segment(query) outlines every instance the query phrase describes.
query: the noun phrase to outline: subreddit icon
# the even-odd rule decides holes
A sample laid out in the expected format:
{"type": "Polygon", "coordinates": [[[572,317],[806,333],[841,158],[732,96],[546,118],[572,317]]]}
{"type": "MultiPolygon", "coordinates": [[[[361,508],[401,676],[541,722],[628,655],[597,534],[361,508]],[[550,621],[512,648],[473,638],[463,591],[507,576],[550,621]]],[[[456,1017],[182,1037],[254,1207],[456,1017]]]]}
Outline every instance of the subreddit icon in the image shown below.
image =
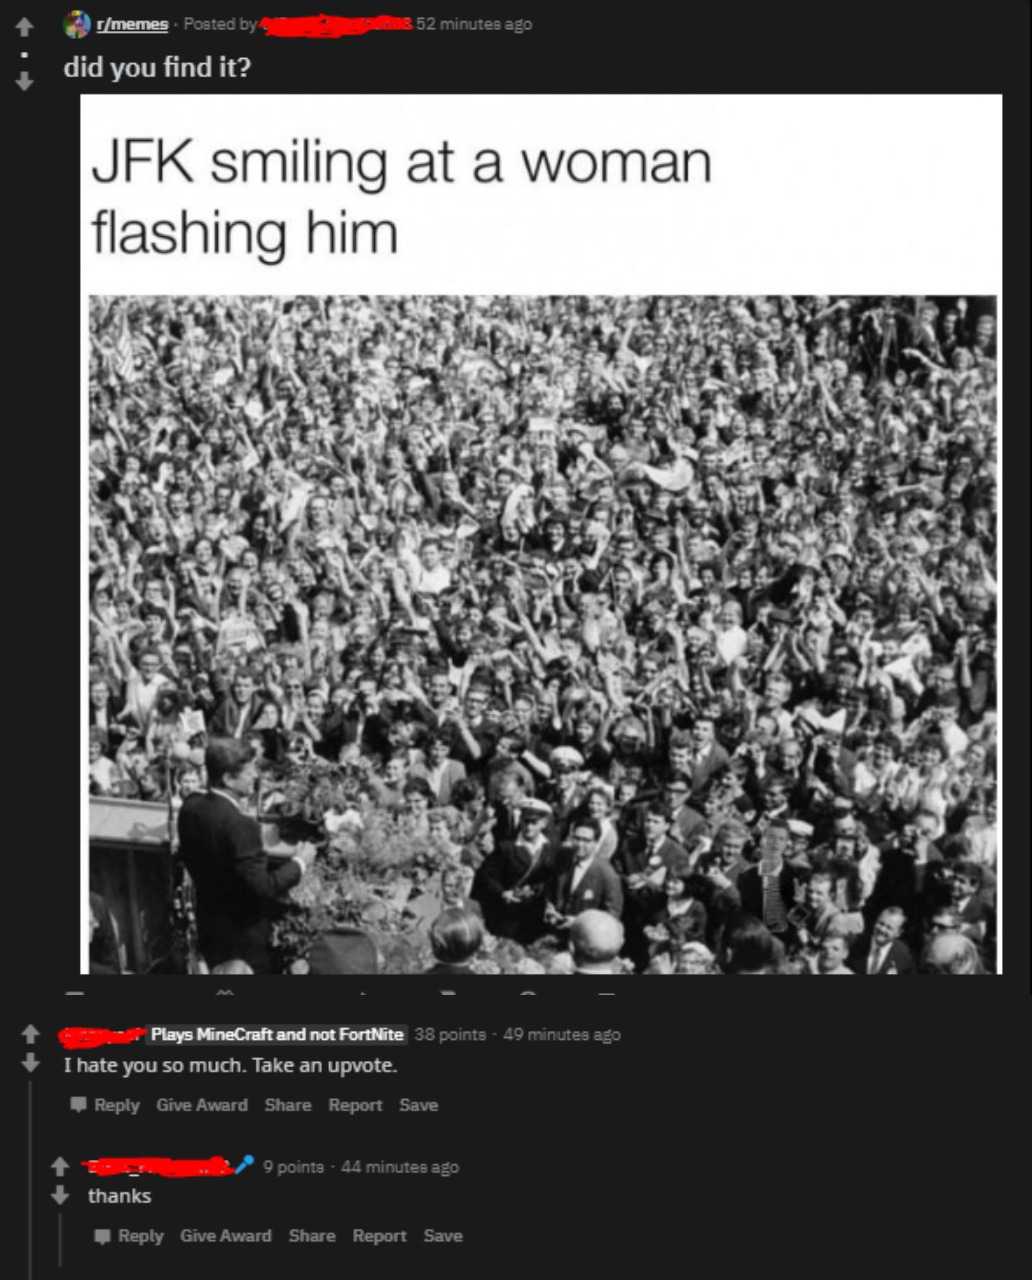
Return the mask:
{"type": "Polygon", "coordinates": [[[92,28],[92,20],[87,12],[79,10],[72,10],[65,15],[63,21],[64,33],[71,39],[82,39],[89,35],[92,28]]]}

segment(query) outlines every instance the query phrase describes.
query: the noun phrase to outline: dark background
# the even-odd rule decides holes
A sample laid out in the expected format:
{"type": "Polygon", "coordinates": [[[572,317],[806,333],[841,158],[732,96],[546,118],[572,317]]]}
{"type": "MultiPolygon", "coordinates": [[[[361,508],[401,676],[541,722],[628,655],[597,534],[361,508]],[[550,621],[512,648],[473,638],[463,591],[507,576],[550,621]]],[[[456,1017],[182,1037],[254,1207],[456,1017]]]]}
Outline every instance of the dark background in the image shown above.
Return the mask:
{"type": "MultiPolygon", "coordinates": [[[[476,1172],[429,1190],[459,1206],[453,1224],[478,1238],[466,1253],[362,1256],[361,1274],[406,1274],[430,1262],[464,1276],[509,1261],[550,1272],[603,1259],[600,1275],[665,1264],[785,1268],[814,1263],[926,1267],[947,1253],[954,1271],[995,1251],[1017,1179],[1008,1172],[1022,1134],[1017,1087],[1027,1067],[1029,793],[1027,572],[1004,593],[1006,719],[1003,750],[1005,975],[988,984],[826,987],[618,982],[604,998],[595,982],[528,982],[500,977],[445,998],[424,978],[233,983],[234,997],[215,997],[216,983],[174,979],[139,984],[78,977],[81,645],[76,626],[80,586],[77,94],[118,91],[103,82],[65,79],[60,66],[74,54],[145,58],[229,53],[253,59],[246,81],[126,81],[126,92],[789,92],[1003,92],[1005,236],[1003,479],[1007,566],[1014,575],[1028,563],[1029,4],[1024,0],[980,4],[903,2],[692,5],[676,17],[662,9],[540,15],[513,7],[497,15],[535,19],[528,35],[388,33],[338,41],[286,41],[223,35],[66,39],[59,6],[27,0],[6,20],[8,273],[7,556],[7,896],[9,1133],[25,1135],[27,1082],[32,1081],[38,1127],[35,1276],[52,1275],[51,1158],[86,1159],[85,1139],[117,1138],[116,1154],[147,1145],[147,1125],[70,1116],[54,1030],[69,1022],[120,1027],[162,1020],[450,1022],[499,1030],[510,1024],[620,1027],[618,1047],[465,1045],[445,1052],[409,1047],[399,1087],[413,1096],[455,1098],[431,1145],[476,1172]],[[27,1022],[44,1031],[32,1077],[19,1065],[27,1022]],[[24,42],[10,26],[24,12],[36,25],[24,42]],[[35,82],[27,93],[10,83],[24,66],[35,82]],[[815,1227],[832,1233],[831,1245],[817,1246],[815,1227]]],[[[101,1259],[110,1273],[211,1274],[270,1267],[266,1254],[109,1252],[101,1259]]],[[[245,5],[89,7],[90,16],[261,15],[245,5]]],[[[67,1245],[101,1219],[70,1172],[67,1245]]],[[[256,1117],[252,1146],[305,1147],[291,1121],[256,1117]]],[[[311,1275],[336,1274],[354,1255],[307,1253],[285,1258],[311,1275]]],[[[918,152],[938,121],[917,113],[898,122],[918,152]]],[[[277,1197],[315,1195],[299,1180],[265,1184],[273,1222],[277,1197]]],[[[102,1273],[95,1248],[64,1259],[88,1276],[102,1273]]],[[[10,1139],[14,1185],[23,1183],[23,1139],[10,1139]]],[[[385,1195],[419,1194],[426,1184],[391,1180],[385,1195]]],[[[271,13],[312,13],[324,6],[289,3],[271,13]]],[[[189,1188],[197,1226],[209,1211],[189,1188]]],[[[209,1141],[183,1120],[183,1142],[209,1141]]],[[[195,1092],[216,1093],[218,1080],[203,1077],[195,1092]]],[[[950,219],[950,208],[928,208],[926,217],[950,219]]]]}

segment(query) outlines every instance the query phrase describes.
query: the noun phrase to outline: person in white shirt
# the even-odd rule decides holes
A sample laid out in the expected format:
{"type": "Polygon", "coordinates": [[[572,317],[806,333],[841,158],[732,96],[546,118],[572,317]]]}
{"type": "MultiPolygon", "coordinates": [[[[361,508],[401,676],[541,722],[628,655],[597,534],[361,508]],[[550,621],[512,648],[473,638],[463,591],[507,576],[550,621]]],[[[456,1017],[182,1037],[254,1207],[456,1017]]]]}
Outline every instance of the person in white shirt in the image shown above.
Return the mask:
{"type": "Polygon", "coordinates": [[[667,444],[671,457],[668,466],[658,467],[643,463],[633,463],[628,470],[630,475],[636,475],[647,479],[659,489],[678,494],[689,488],[694,478],[694,468],[688,457],[695,452],[672,437],[668,437],[667,444]]]}
{"type": "Polygon", "coordinates": [[[716,632],[716,649],[725,666],[729,666],[745,653],[748,642],[747,634],[741,625],[742,619],[742,608],[736,600],[727,600],[721,606],[717,621],[716,632]]]}
{"type": "Polygon", "coordinates": [[[160,672],[161,658],[156,651],[147,649],[140,655],[138,668],[131,669],[126,679],[126,700],[122,718],[129,718],[142,729],[146,729],[159,693],[172,682],[160,672]]]}
{"type": "Polygon", "coordinates": [[[882,733],[874,741],[858,762],[854,777],[853,793],[856,799],[866,808],[875,808],[884,803],[899,775],[901,766],[897,758],[900,748],[899,740],[891,733],[882,733]]]}
{"type": "Polygon", "coordinates": [[[451,584],[451,571],[441,561],[440,543],[434,538],[425,538],[420,545],[418,557],[410,552],[399,555],[408,577],[411,593],[419,595],[437,595],[447,590],[451,584]]]}
{"type": "MultiPolygon", "coordinates": [[[[792,692],[792,683],[780,674],[772,674],[766,678],[764,689],[758,708],[758,712],[772,719],[775,723],[778,737],[784,744],[794,740],[794,724],[793,713],[785,709],[792,692]]],[[[802,753],[800,747],[800,758],[795,768],[802,764],[802,753]]]]}

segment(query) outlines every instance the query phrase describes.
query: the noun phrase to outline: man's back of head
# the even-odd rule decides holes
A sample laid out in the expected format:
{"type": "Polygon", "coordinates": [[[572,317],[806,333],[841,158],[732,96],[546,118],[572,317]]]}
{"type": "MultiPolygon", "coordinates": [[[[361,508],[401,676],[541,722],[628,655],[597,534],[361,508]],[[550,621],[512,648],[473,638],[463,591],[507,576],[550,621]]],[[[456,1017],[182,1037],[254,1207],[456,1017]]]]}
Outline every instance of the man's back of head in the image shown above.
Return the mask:
{"type": "Polygon", "coordinates": [[[611,973],[615,971],[615,962],[624,944],[624,929],[620,921],[609,913],[598,909],[589,909],[576,916],[570,927],[570,945],[577,973],[611,973]]]}
{"type": "Polygon", "coordinates": [[[976,944],[971,939],[960,933],[944,933],[933,938],[926,948],[924,959],[924,966],[927,973],[942,976],[955,976],[978,975],[984,973],[976,944]]]}
{"type": "Polygon", "coordinates": [[[484,932],[479,916],[468,909],[454,907],[443,910],[435,919],[430,927],[430,941],[436,963],[454,966],[465,966],[471,962],[483,942],[484,932]]]}
{"type": "Polygon", "coordinates": [[[215,787],[223,786],[227,778],[236,775],[253,757],[253,751],[248,744],[233,738],[213,738],[209,740],[205,752],[205,764],[210,786],[215,787]]]}

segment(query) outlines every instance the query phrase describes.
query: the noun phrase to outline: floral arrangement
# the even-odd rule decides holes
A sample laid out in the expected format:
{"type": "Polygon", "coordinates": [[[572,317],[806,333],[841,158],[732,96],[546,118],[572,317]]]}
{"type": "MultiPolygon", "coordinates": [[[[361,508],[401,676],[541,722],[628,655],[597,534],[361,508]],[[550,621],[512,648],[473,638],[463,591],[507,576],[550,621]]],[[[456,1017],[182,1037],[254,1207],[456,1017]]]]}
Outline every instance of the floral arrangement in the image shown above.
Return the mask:
{"type": "MultiPolygon", "coordinates": [[[[349,769],[318,760],[298,767],[266,789],[261,818],[276,825],[282,840],[312,840],[321,849],[318,858],[301,882],[291,890],[287,907],[274,926],[273,943],[284,973],[305,960],[316,936],[340,924],[363,929],[377,942],[382,973],[419,973],[433,962],[428,936],[428,914],[438,887],[437,874],[449,857],[433,847],[426,835],[412,831],[403,817],[396,817],[363,797],[359,780],[349,769]],[[413,910],[413,899],[419,899],[423,911],[413,910]]],[[[544,973],[544,967],[515,943],[489,935],[473,966],[475,973],[544,973]]]]}

